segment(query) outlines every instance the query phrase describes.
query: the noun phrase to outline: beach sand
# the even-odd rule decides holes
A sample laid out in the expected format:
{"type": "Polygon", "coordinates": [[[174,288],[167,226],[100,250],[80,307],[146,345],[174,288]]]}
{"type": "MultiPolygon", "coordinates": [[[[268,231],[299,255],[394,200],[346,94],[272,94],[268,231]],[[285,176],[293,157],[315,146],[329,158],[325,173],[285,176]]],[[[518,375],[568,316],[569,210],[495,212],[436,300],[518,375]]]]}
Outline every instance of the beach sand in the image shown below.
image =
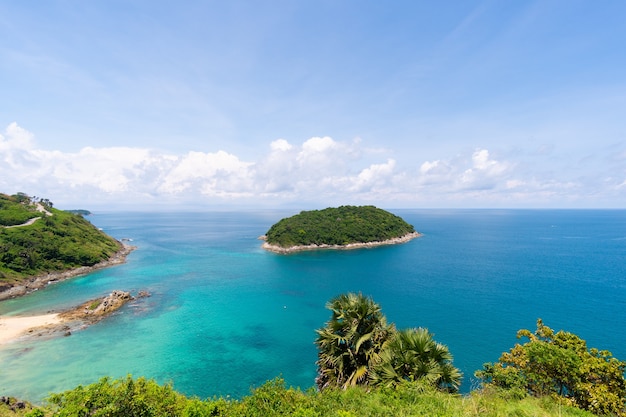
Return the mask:
{"type": "Polygon", "coordinates": [[[30,330],[41,327],[60,324],[62,321],[58,314],[54,313],[34,316],[17,317],[7,316],[0,316],[0,345],[6,344],[19,338],[30,330]]]}

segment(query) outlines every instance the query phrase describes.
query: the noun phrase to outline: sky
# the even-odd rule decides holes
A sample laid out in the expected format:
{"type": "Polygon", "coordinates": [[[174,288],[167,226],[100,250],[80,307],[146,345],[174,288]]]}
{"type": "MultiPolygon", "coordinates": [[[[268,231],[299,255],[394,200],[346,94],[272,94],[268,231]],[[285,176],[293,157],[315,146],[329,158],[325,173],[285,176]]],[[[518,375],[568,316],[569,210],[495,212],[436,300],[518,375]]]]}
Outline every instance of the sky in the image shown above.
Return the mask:
{"type": "Polygon", "coordinates": [[[626,195],[626,3],[621,0],[460,1],[280,0],[183,0],[176,2],[157,0],[51,0],[43,2],[0,1],[0,193],[24,193],[49,199],[59,208],[111,209],[318,208],[347,204],[372,204],[384,208],[625,208],[626,195]]]}

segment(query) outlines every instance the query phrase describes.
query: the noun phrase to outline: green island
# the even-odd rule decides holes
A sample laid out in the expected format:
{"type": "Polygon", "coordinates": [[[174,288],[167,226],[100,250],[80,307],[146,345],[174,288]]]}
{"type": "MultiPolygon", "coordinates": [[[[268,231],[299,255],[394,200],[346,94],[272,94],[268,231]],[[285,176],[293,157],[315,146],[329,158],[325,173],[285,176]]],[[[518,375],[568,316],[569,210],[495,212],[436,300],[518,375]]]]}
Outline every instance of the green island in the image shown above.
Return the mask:
{"type": "Polygon", "coordinates": [[[288,253],[297,251],[328,248],[337,249],[348,249],[362,247],[368,247],[386,244],[402,243],[419,236],[414,227],[406,222],[400,217],[389,212],[372,206],[351,206],[347,205],[334,208],[328,208],[320,210],[303,211],[296,215],[281,220],[274,224],[262,238],[265,242],[263,248],[280,253],[288,253]]]}
{"type": "Polygon", "coordinates": [[[94,269],[122,262],[125,256],[132,248],[127,247],[98,229],[80,215],[54,208],[53,203],[46,199],[31,197],[23,193],[8,195],[0,193],[0,300],[24,294],[52,282],[89,272],[94,269]]]}

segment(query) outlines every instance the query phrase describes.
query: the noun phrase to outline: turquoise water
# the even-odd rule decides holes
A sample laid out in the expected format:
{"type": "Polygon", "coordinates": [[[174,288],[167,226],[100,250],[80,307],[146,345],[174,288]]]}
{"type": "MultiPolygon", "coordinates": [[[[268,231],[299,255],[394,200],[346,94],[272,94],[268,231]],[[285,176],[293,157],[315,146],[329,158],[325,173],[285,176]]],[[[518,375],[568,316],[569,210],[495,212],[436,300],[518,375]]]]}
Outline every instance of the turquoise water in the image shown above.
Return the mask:
{"type": "Polygon", "coordinates": [[[67,281],[18,299],[0,303],[0,314],[35,314],[68,307],[116,289],[151,292],[151,298],[140,299],[107,320],[66,337],[10,344],[0,348],[0,393],[37,401],[49,394],[93,382],[103,376],[143,375],[164,382],[172,381],[176,390],[203,398],[216,395],[239,397],[268,379],[281,375],[291,385],[305,389],[315,384],[315,331],[330,317],[324,303],[339,293],[355,290],[371,296],[380,304],[389,321],[400,327],[428,327],[439,341],[448,345],[465,377],[462,389],[466,392],[477,385],[471,376],[485,362],[494,361],[514,344],[517,329],[532,328],[540,316],[549,327],[571,331],[586,339],[589,345],[612,351],[617,358],[626,359],[626,210],[391,210],[415,226],[425,236],[402,245],[347,251],[317,251],[285,256],[263,251],[257,238],[280,218],[296,213],[289,211],[206,213],[100,213],[88,218],[116,238],[131,238],[138,249],[130,255],[126,264],[67,281]]]}

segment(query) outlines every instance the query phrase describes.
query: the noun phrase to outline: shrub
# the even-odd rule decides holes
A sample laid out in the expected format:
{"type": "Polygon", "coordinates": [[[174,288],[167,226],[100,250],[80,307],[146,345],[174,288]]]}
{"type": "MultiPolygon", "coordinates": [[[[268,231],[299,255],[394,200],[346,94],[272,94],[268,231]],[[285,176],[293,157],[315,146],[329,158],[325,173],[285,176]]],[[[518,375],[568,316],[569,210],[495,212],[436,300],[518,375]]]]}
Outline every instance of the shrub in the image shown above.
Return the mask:
{"type": "Polygon", "coordinates": [[[626,416],[626,381],[624,377],[626,362],[619,361],[608,351],[602,351],[594,348],[588,349],[585,341],[574,334],[563,331],[555,332],[538,319],[535,333],[523,329],[518,332],[518,338],[529,338],[525,344],[517,344],[508,352],[503,353],[498,362],[485,364],[482,370],[476,372],[476,376],[482,380],[484,384],[538,397],[551,395],[560,398],[577,407],[597,414],[626,416]]]}

